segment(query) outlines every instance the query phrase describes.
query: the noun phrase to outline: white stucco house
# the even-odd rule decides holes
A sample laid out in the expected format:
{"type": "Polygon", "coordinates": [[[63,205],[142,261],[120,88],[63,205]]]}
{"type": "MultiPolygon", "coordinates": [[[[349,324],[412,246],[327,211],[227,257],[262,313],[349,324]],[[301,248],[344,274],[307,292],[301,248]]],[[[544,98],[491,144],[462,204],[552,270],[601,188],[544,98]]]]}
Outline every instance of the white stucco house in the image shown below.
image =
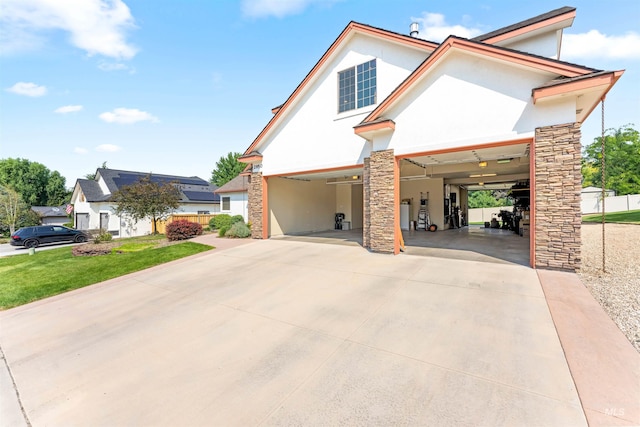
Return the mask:
{"type": "Polygon", "coordinates": [[[576,8],[563,7],[471,39],[451,35],[439,44],[421,39],[417,33],[406,35],[355,22],[349,23],[298,85],[286,101],[271,111],[275,114],[239,159],[250,166],[249,215],[254,239],[334,229],[335,213],[343,213],[353,229],[361,230],[363,247],[375,252],[399,254],[404,224],[419,218],[421,207],[428,205],[430,222],[446,231],[452,210],[467,211],[467,192],[490,184],[516,189],[528,221],[530,211],[530,264],[534,267],[574,270],[580,266],[580,156],[580,126],[623,74],[623,70],[607,71],[561,60],[562,31],[574,23],[576,8]]]}
{"type": "Polygon", "coordinates": [[[242,215],[246,223],[248,220],[248,189],[249,175],[244,173],[239,175],[216,190],[214,192],[220,196],[220,213],[228,214],[232,216],[238,215],[242,215]]]}
{"type": "Polygon", "coordinates": [[[135,222],[128,218],[116,216],[114,208],[114,204],[111,200],[112,194],[124,185],[133,184],[143,177],[150,176],[152,181],[174,183],[180,191],[181,198],[179,207],[173,213],[194,214],[211,214],[220,212],[220,197],[213,192],[218,188],[197,176],[189,177],[99,168],[96,172],[94,180],[78,179],[75,185],[71,200],[74,210],[74,223],[76,228],[85,230],[90,229],[104,229],[116,237],[130,237],[148,234],[152,232],[151,220],[143,220],[135,222]]]}

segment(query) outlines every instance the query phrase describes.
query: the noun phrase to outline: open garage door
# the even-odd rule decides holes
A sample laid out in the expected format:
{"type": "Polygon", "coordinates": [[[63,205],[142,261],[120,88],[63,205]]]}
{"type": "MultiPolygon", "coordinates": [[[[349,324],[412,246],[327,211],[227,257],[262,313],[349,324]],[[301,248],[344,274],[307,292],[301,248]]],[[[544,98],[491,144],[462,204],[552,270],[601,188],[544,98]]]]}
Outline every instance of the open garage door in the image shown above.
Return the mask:
{"type": "Polygon", "coordinates": [[[530,222],[530,141],[515,144],[481,147],[465,150],[427,153],[402,158],[400,165],[400,222],[407,253],[515,263],[529,265],[530,249],[529,232],[530,222]],[[469,194],[474,191],[483,191],[502,190],[512,204],[501,213],[498,208],[489,222],[489,227],[485,227],[484,220],[478,221],[469,207],[469,194]]]}
{"type": "Polygon", "coordinates": [[[286,236],[302,236],[335,231],[336,236],[359,233],[361,238],[363,222],[363,201],[362,170],[360,167],[283,176],[268,176],[269,237],[286,236]]]}

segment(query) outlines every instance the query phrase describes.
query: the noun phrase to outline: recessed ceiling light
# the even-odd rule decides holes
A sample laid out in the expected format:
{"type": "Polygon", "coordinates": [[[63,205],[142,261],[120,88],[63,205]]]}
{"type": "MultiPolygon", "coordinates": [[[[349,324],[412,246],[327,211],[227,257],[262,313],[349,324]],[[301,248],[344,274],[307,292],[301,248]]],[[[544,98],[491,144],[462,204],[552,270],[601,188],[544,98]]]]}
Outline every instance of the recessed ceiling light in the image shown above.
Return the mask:
{"type": "Polygon", "coordinates": [[[477,178],[483,176],[480,174],[473,174],[468,176],[471,178],[477,178]]]}
{"type": "Polygon", "coordinates": [[[488,174],[483,174],[480,176],[484,177],[488,177],[497,176],[497,174],[495,173],[486,173],[488,174]]]}

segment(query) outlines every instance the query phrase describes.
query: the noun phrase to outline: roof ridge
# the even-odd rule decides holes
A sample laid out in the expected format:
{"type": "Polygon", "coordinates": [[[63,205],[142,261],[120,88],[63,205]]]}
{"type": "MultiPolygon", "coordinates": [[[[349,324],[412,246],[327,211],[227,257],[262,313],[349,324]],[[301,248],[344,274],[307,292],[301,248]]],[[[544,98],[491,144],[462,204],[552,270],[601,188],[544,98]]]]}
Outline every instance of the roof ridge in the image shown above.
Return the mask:
{"type": "Polygon", "coordinates": [[[470,40],[481,41],[495,37],[540,22],[571,12],[576,11],[576,7],[568,6],[563,6],[563,7],[549,11],[539,15],[518,22],[475,37],[470,40]]]}

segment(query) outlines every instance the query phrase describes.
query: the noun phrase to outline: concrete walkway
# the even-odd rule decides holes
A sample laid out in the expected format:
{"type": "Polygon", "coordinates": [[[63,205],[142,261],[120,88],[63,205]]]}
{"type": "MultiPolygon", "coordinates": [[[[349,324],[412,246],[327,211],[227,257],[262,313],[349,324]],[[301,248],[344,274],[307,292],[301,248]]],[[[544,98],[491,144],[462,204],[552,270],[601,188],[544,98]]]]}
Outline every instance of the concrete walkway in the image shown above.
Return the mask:
{"type": "MultiPolygon", "coordinates": [[[[370,425],[586,425],[587,421],[536,272],[523,266],[404,255],[394,257],[369,253],[360,247],[268,240],[208,252],[0,313],[0,343],[28,421],[33,425],[370,425]]],[[[2,401],[12,391],[2,375],[2,401]]]]}

